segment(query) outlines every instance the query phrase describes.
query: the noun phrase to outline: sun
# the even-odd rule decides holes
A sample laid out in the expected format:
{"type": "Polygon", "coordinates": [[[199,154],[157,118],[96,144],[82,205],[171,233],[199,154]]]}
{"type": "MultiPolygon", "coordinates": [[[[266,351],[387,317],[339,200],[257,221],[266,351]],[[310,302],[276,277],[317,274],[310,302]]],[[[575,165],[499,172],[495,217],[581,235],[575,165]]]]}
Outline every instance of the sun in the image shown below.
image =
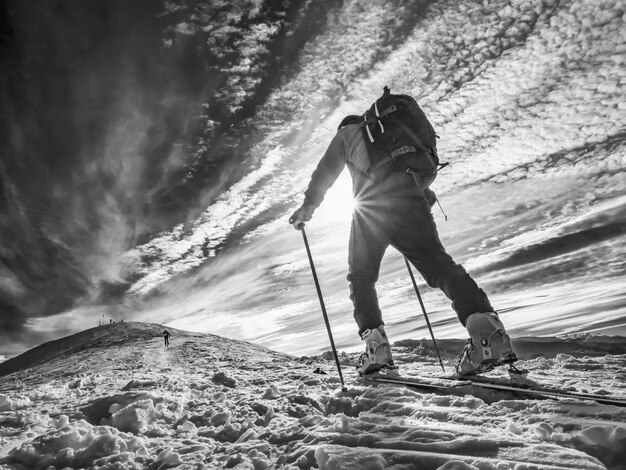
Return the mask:
{"type": "Polygon", "coordinates": [[[352,191],[352,184],[350,176],[348,172],[344,171],[338,178],[333,185],[327,192],[323,202],[313,217],[321,219],[327,222],[334,222],[340,220],[350,220],[353,211],[355,206],[355,203],[352,191]]]}

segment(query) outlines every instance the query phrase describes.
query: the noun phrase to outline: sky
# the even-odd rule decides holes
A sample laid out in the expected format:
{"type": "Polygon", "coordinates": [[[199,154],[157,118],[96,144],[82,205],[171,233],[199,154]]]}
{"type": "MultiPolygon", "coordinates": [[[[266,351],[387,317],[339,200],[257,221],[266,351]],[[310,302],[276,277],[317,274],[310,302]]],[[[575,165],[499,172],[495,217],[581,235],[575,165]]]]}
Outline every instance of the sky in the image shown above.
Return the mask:
{"type": "MultiPolygon", "coordinates": [[[[437,151],[449,164],[433,185],[448,219],[435,207],[435,216],[445,247],[484,287],[511,334],[529,336],[585,333],[625,334],[624,245],[626,231],[624,63],[626,48],[623,1],[432,1],[322,1],[271,2],[121,1],[82,2],[75,0],[20,2],[3,2],[0,60],[0,356],[11,357],[35,345],[113,319],[149,321],[257,342],[285,353],[306,354],[329,347],[301,235],[287,224],[288,216],[299,206],[311,173],[345,114],[362,114],[385,87],[415,96],[440,136],[437,151]]],[[[343,173],[306,229],[337,342],[342,348],[360,348],[345,280],[351,201],[349,176],[343,173]]],[[[390,250],[383,262],[378,291],[391,338],[427,336],[403,260],[390,250]]],[[[465,335],[443,295],[419,283],[436,332],[441,338],[465,335]]]]}

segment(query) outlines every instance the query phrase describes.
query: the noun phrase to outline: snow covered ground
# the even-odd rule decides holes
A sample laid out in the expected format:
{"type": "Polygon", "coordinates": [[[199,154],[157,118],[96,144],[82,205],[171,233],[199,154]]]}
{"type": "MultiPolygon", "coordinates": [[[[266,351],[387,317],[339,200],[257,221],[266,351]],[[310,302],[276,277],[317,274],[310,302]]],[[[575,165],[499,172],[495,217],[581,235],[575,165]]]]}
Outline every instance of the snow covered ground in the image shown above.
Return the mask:
{"type": "MultiPolygon", "coordinates": [[[[197,469],[230,468],[259,470],[268,468],[373,469],[626,469],[626,408],[575,400],[531,400],[500,392],[475,396],[422,393],[392,386],[368,387],[360,384],[352,367],[357,354],[340,354],[348,391],[343,393],[330,355],[296,358],[252,344],[211,335],[170,329],[172,345],[164,347],[161,335],[164,326],[145,323],[113,323],[45,344],[0,365],[0,469],[53,469],[76,468],[111,469],[197,469]]],[[[567,389],[626,398],[626,341],[621,337],[588,336],[568,339],[544,338],[514,340],[515,347],[534,379],[567,389]]],[[[395,344],[396,357],[404,374],[437,375],[442,374],[430,342],[406,340],[395,344]]],[[[445,339],[439,346],[449,372],[463,340],[445,339]]]]}

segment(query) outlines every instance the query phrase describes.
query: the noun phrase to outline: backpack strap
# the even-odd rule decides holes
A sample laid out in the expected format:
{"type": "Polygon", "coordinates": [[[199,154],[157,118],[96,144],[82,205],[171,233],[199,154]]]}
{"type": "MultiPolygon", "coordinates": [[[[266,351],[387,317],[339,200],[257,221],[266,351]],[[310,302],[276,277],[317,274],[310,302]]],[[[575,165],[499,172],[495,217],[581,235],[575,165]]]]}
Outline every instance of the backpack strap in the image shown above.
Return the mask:
{"type": "Polygon", "coordinates": [[[360,127],[365,127],[369,139],[372,144],[375,140],[370,130],[369,126],[376,123],[378,124],[381,130],[381,134],[385,132],[384,125],[383,127],[382,119],[395,112],[399,110],[398,106],[394,104],[386,108],[380,113],[379,110],[376,101],[374,107],[376,118],[367,118],[367,111],[363,116],[363,121],[359,122],[360,127]]]}
{"type": "Polygon", "coordinates": [[[391,152],[391,157],[394,161],[395,160],[401,155],[412,152],[417,152],[417,148],[413,146],[407,145],[406,145],[396,149],[391,152]]]}
{"type": "Polygon", "coordinates": [[[370,142],[373,143],[375,139],[374,138],[369,128],[369,123],[367,118],[367,114],[366,112],[363,116],[364,121],[359,125],[362,127],[364,126],[368,135],[370,142]]]}
{"type": "Polygon", "coordinates": [[[408,153],[413,152],[417,152],[417,147],[406,145],[396,149],[387,157],[378,162],[374,167],[374,169],[378,169],[389,162],[395,162],[399,156],[408,153]]]}
{"type": "Polygon", "coordinates": [[[377,100],[374,104],[375,112],[377,119],[377,121],[379,125],[381,130],[381,134],[385,132],[384,126],[383,125],[381,121],[381,116],[378,109],[377,102],[377,100]]]}
{"type": "MultiPolygon", "coordinates": [[[[391,152],[390,156],[383,159],[377,163],[374,167],[374,169],[378,169],[389,162],[394,162],[402,155],[413,152],[417,154],[418,150],[415,146],[406,145],[401,147],[397,148],[391,152]]],[[[431,154],[433,149],[428,149],[424,147],[423,150],[426,150],[425,155],[429,160],[431,164],[435,169],[434,172],[436,172],[440,169],[448,165],[448,163],[437,165],[434,160],[431,154]]]]}
{"type": "Polygon", "coordinates": [[[395,104],[393,104],[385,109],[381,114],[380,112],[380,119],[381,119],[398,110],[398,106],[395,104]]]}
{"type": "MultiPolygon", "coordinates": [[[[361,127],[365,126],[368,137],[372,144],[375,140],[370,130],[369,125],[376,123],[380,126],[381,135],[386,131],[381,120],[390,114],[398,110],[396,103],[384,109],[381,114],[378,107],[378,99],[374,103],[375,118],[367,118],[368,111],[363,116],[363,120],[360,124],[361,127]]],[[[390,89],[388,87],[384,87],[384,92],[383,97],[387,96],[390,92],[390,89]]]]}
{"type": "Polygon", "coordinates": [[[381,130],[381,134],[385,132],[384,126],[381,121],[381,115],[378,109],[377,103],[374,104],[376,119],[370,118],[368,120],[366,112],[363,116],[363,120],[360,124],[361,127],[365,127],[369,139],[372,144],[375,140],[370,130],[370,124],[377,123],[381,130]]]}

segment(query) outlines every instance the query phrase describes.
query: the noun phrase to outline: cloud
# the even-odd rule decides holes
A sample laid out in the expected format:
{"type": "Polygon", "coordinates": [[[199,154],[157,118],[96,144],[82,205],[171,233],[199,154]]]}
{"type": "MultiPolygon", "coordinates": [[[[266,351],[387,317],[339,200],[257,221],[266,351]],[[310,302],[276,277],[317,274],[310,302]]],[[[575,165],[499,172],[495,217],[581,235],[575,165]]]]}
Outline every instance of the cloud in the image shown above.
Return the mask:
{"type": "MultiPolygon", "coordinates": [[[[13,300],[40,268],[45,280],[59,273],[62,280],[50,288],[67,294],[44,315],[82,303],[114,302],[142,309],[154,300],[188,288],[201,298],[203,274],[222,255],[279,238],[291,257],[300,239],[282,237],[285,216],[299,204],[310,175],[344,115],[363,112],[387,84],[395,91],[415,94],[440,135],[439,154],[451,164],[434,184],[439,195],[453,195],[495,184],[520,182],[520,206],[541,212],[529,181],[544,184],[565,180],[593,186],[587,201],[578,191],[573,191],[572,213],[615,194],[613,189],[626,162],[621,147],[626,110],[623,104],[623,38],[620,2],[508,1],[497,5],[471,1],[461,4],[378,0],[366,3],[353,0],[345,2],[288,2],[277,9],[266,9],[259,1],[215,2],[193,5],[172,0],[159,7],[158,21],[136,22],[132,18],[158,18],[149,1],[122,26],[102,25],[94,13],[79,9],[62,19],[44,10],[52,26],[31,40],[52,37],[73,73],[68,75],[62,60],[44,77],[57,87],[49,96],[30,74],[22,101],[14,101],[2,111],[13,122],[12,145],[25,151],[10,157],[7,171],[17,194],[11,218],[15,238],[23,237],[18,254],[34,253],[25,277],[9,271],[0,286],[13,300]],[[84,35],[86,47],[70,41],[77,32],[84,35]],[[24,106],[40,102],[51,103],[48,107],[24,106]],[[137,297],[123,298],[127,288],[137,297]],[[39,155],[59,156],[50,162],[39,155]]],[[[338,246],[335,221],[318,213],[315,220],[325,248],[338,246]]],[[[288,272],[300,265],[290,258],[270,272],[288,272]]],[[[217,299],[230,302],[236,297],[213,292],[217,299]]],[[[495,244],[513,235],[504,228],[495,244]]],[[[323,261],[340,271],[331,254],[323,261]]],[[[41,71],[51,64],[38,55],[41,71]]],[[[271,290],[259,277],[247,279],[271,290]]],[[[39,306],[53,299],[41,295],[39,306]]]]}
{"type": "Polygon", "coordinates": [[[224,242],[226,238],[237,225],[250,218],[258,217],[259,213],[268,209],[272,201],[255,195],[256,188],[275,172],[284,155],[284,150],[278,147],[269,152],[259,168],[251,172],[231,187],[197,219],[189,230],[183,231],[183,226],[178,226],[172,231],[153,239],[147,244],[138,247],[128,254],[136,259],[147,259],[137,271],[144,276],[129,289],[129,293],[134,294],[147,293],[161,283],[180,273],[200,265],[207,256],[214,256],[216,251],[224,242]],[[160,255],[151,257],[149,253],[159,253],[160,255]]]}
{"type": "MultiPolygon", "coordinates": [[[[171,239],[179,248],[164,249],[159,269],[152,274],[160,282],[200,262],[197,253],[206,236],[211,240],[207,245],[213,252],[239,226],[278,206],[294,204],[343,114],[364,110],[385,83],[398,91],[417,92],[441,135],[440,156],[453,164],[436,183],[443,193],[496,175],[511,174],[519,168],[543,170],[546,149],[561,150],[566,143],[589,140],[583,129],[596,133],[600,122],[619,122],[620,112],[615,105],[604,111],[598,104],[593,125],[586,125],[566,110],[583,103],[603,101],[595,95],[602,87],[594,87],[586,94],[571,88],[571,82],[589,75],[585,68],[571,72],[560,57],[550,53],[559,41],[576,41],[578,37],[571,29],[579,28],[567,9],[559,10],[557,5],[517,2],[502,9],[485,10],[480,4],[464,4],[462,11],[438,7],[427,10],[413,9],[407,24],[393,24],[397,16],[385,2],[376,2],[363,11],[357,2],[347,2],[342,7],[329,11],[325,30],[305,44],[298,58],[299,72],[271,93],[250,122],[254,128],[263,129],[263,140],[249,151],[249,160],[260,163],[250,176],[263,172],[264,151],[278,142],[285,144],[280,163],[273,166],[273,173],[256,186],[244,177],[193,223],[194,227],[204,226],[205,236],[196,228],[171,239]],[[391,30],[405,34],[403,42],[393,37],[391,30]],[[547,23],[556,17],[554,24],[563,26],[555,28],[547,23]],[[559,125],[559,133],[549,132],[559,125]],[[562,120],[572,115],[571,123],[562,120]]],[[[580,41],[579,45],[593,50],[602,46],[591,41],[580,41]]],[[[608,100],[619,100],[611,88],[607,88],[608,100]]],[[[256,54],[252,49],[242,48],[241,55],[256,54]]],[[[615,22],[608,22],[600,30],[615,27],[615,22]]],[[[583,49],[578,52],[583,65],[586,53],[583,49]]],[[[237,67],[232,69],[246,74],[250,69],[237,67]]],[[[606,67],[615,69],[607,54],[606,67]]],[[[579,16],[590,12],[574,11],[579,16]]]]}

